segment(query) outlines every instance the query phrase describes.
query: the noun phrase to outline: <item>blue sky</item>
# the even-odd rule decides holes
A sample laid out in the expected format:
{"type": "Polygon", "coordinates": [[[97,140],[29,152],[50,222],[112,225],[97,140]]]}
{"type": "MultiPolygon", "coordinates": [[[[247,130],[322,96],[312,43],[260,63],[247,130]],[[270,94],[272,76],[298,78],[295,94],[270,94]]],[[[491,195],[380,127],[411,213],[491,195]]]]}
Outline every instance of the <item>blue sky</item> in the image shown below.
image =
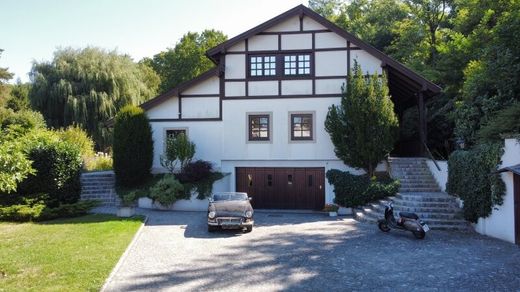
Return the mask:
{"type": "Polygon", "coordinates": [[[299,4],[308,4],[306,0],[169,0],[33,0],[0,0],[0,49],[5,49],[0,58],[0,67],[8,67],[10,72],[16,73],[13,81],[20,77],[22,81],[28,81],[28,75],[33,61],[51,60],[54,50],[59,47],[75,47],[96,46],[108,49],[115,49],[119,52],[129,54],[137,61],[144,57],[151,56],[174,45],[182,35],[189,31],[199,32],[207,28],[217,29],[232,37],[261,23],[299,4]]]}

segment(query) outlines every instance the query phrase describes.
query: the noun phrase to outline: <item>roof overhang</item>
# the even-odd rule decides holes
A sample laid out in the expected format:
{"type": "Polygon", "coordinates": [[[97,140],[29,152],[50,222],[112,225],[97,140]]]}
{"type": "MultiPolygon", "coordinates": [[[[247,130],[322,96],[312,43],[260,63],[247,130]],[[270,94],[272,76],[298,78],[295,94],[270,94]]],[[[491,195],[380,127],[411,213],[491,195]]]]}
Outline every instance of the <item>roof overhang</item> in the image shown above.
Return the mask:
{"type": "Polygon", "coordinates": [[[161,103],[167,99],[173,96],[178,96],[184,90],[190,87],[211,77],[218,76],[219,72],[219,67],[213,67],[213,68],[194,78],[188,81],[184,82],[177,86],[156,97],[149,100],[140,105],[141,109],[147,110],[161,103]]]}
{"type": "Polygon", "coordinates": [[[361,40],[352,34],[344,30],[312,10],[303,5],[299,5],[253,28],[232,38],[225,42],[211,49],[206,52],[207,57],[217,64],[218,64],[221,55],[226,53],[227,49],[233,46],[239,42],[258,34],[271,27],[282,22],[291,17],[297,16],[301,17],[306,16],[319,23],[331,31],[341,36],[353,44],[369,53],[375,57],[381,60],[383,66],[389,71],[389,75],[393,73],[399,74],[399,79],[403,79],[405,83],[413,86],[404,89],[408,91],[413,88],[413,95],[418,91],[424,92],[427,97],[435,96],[441,92],[441,88],[437,85],[383,53],[367,43],[361,40]]]}
{"type": "Polygon", "coordinates": [[[520,175],[520,164],[519,164],[511,166],[502,168],[498,170],[497,169],[497,173],[507,172],[511,172],[517,175],[520,175]]]}

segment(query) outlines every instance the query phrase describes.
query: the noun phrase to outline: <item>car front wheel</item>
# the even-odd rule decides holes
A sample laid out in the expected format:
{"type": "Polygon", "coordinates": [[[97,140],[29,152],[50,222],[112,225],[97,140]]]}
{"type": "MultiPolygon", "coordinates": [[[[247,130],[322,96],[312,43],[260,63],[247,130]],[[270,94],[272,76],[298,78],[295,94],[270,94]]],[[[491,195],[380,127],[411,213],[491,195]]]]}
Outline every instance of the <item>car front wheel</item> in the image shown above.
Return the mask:
{"type": "Polygon", "coordinates": [[[208,225],[208,232],[212,232],[216,231],[217,227],[215,226],[208,225]]]}
{"type": "Polygon", "coordinates": [[[253,230],[253,226],[249,226],[247,227],[246,228],[246,232],[248,233],[252,231],[253,230]]]}

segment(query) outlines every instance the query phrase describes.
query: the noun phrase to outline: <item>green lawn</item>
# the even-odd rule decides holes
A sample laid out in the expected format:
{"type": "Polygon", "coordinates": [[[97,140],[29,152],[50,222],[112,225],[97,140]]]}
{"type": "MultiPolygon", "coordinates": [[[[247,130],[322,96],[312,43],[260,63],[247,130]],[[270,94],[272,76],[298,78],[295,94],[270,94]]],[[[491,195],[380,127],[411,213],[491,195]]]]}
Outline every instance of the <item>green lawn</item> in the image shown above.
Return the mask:
{"type": "Polygon", "coordinates": [[[8,223],[0,222],[0,291],[18,291],[22,290],[43,291],[95,291],[99,290],[138,229],[142,222],[142,218],[122,219],[108,215],[89,215],[78,218],[55,220],[39,223],[8,223]]]}

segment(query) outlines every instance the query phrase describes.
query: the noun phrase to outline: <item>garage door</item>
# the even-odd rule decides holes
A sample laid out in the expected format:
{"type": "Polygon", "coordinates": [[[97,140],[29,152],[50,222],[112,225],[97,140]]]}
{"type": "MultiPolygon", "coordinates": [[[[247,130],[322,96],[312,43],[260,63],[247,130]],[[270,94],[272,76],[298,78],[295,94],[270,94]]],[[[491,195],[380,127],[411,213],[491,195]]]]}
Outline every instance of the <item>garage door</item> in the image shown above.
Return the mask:
{"type": "Polygon", "coordinates": [[[254,208],[265,209],[310,209],[319,210],[323,208],[325,199],[324,184],[324,168],[255,168],[236,168],[236,189],[240,192],[247,192],[249,196],[253,198],[252,203],[254,208]]]}

